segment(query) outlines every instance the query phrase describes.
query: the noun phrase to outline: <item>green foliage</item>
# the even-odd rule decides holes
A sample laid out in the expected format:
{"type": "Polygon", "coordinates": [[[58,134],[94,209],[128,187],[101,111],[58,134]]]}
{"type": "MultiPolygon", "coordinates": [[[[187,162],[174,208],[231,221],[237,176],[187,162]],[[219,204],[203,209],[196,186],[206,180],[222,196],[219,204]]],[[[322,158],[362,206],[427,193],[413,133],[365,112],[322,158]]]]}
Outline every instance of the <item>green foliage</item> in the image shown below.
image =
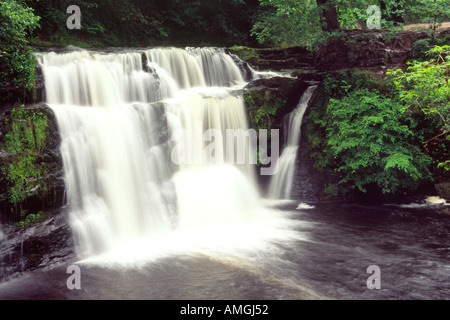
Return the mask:
{"type": "MultiPolygon", "coordinates": [[[[23,96],[32,91],[35,80],[35,60],[33,56],[31,48],[27,45],[27,38],[31,32],[38,27],[39,18],[34,15],[32,9],[25,6],[20,1],[10,0],[0,0],[0,57],[1,61],[0,68],[0,87],[23,90],[23,96]]],[[[14,99],[19,100],[19,96],[14,99]]]]}
{"type": "Polygon", "coordinates": [[[270,135],[270,130],[273,126],[274,117],[279,109],[286,104],[286,100],[274,94],[267,90],[263,94],[259,95],[248,93],[244,97],[248,112],[249,116],[250,127],[256,130],[267,129],[270,135]]]}
{"type": "Polygon", "coordinates": [[[10,46],[3,51],[5,55],[3,61],[5,68],[0,68],[0,86],[4,87],[19,88],[23,88],[27,91],[33,90],[36,76],[35,69],[36,62],[31,49],[26,47],[20,47],[10,46]]]}
{"type": "Polygon", "coordinates": [[[331,198],[339,196],[342,193],[340,188],[339,188],[338,184],[333,183],[329,183],[325,188],[323,192],[326,198],[331,198]]]}
{"type": "Polygon", "coordinates": [[[411,144],[413,133],[406,123],[399,103],[387,98],[382,97],[378,92],[361,89],[352,92],[340,100],[331,99],[327,109],[327,114],[330,119],[329,126],[326,130],[328,143],[331,155],[339,159],[339,166],[336,171],[342,174],[343,178],[340,183],[352,185],[364,193],[368,185],[375,184],[385,193],[395,192],[402,188],[414,188],[419,181],[427,176],[427,167],[430,163],[430,159],[422,153],[418,147],[411,144]]]}
{"type": "Polygon", "coordinates": [[[416,41],[413,46],[414,52],[414,57],[417,58],[421,59],[425,57],[431,46],[431,40],[429,39],[421,39],[417,41],[416,41]]]}
{"type": "Polygon", "coordinates": [[[450,171],[450,160],[448,160],[444,162],[438,164],[438,168],[441,168],[446,172],[450,171]]]}
{"type": "MultiPolygon", "coordinates": [[[[248,113],[249,127],[257,131],[262,130],[267,130],[267,134],[269,139],[271,138],[271,130],[277,113],[282,107],[286,105],[287,99],[268,90],[260,91],[249,91],[244,94],[244,99],[248,113]]],[[[265,150],[258,145],[257,150],[257,163],[260,164],[264,163],[266,159],[262,161],[263,158],[270,154],[270,148],[271,144],[268,145],[269,150],[265,150]]]]}
{"type": "Polygon", "coordinates": [[[410,22],[419,23],[430,23],[435,30],[441,23],[450,19],[450,0],[411,0],[406,2],[406,6],[408,13],[408,17],[410,22]]]}
{"type": "Polygon", "coordinates": [[[336,182],[327,186],[326,193],[332,196],[349,188],[365,192],[369,190],[378,190],[383,193],[393,193],[416,188],[419,182],[429,178],[430,174],[428,167],[431,163],[431,158],[422,152],[418,145],[414,129],[415,125],[398,100],[391,84],[364,72],[346,71],[326,76],[318,99],[312,108],[306,128],[309,141],[312,149],[311,156],[315,161],[316,168],[334,175],[336,182]]]}
{"type": "MultiPolygon", "coordinates": [[[[260,43],[268,45],[302,45],[315,47],[331,38],[337,36],[324,31],[322,27],[321,11],[315,0],[260,0],[260,7],[253,28],[252,33],[260,43]]],[[[434,28],[444,21],[450,19],[450,0],[415,0],[411,1],[401,0],[330,0],[326,2],[335,7],[339,24],[342,29],[367,29],[367,21],[370,17],[367,9],[373,5],[379,6],[381,10],[381,30],[391,38],[405,22],[430,22],[434,28]]]]}
{"type": "Polygon", "coordinates": [[[448,164],[448,149],[449,142],[447,138],[450,134],[450,46],[436,46],[427,52],[428,60],[424,61],[414,61],[409,63],[407,69],[404,71],[400,69],[394,70],[390,70],[387,74],[392,78],[404,107],[412,114],[418,116],[423,116],[427,124],[426,128],[422,132],[426,141],[424,146],[427,148],[433,146],[439,148],[435,157],[441,158],[439,168],[447,168],[448,164]]]}
{"type": "Polygon", "coordinates": [[[251,17],[257,5],[257,0],[171,0],[163,1],[151,0],[147,1],[127,0],[84,1],[60,0],[56,2],[52,0],[28,1],[35,10],[36,14],[42,18],[41,38],[64,45],[82,42],[97,46],[142,46],[171,44],[180,43],[180,45],[200,45],[205,41],[219,45],[228,45],[247,42],[251,21],[251,17]],[[72,4],[80,6],[82,17],[80,30],[67,30],[66,25],[67,17],[66,8],[72,4]]]}
{"type": "Polygon", "coordinates": [[[39,153],[43,150],[48,135],[47,122],[47,117],[44,113],[31,110],[25,110],[21,108],[16,108],[11,111],[10,117],[11,121],[9,131],[5,134],[1,151],[7,154],[14,154],[14,159],[0,168],[4,179],[7,185],[7,196],[11,204],[15,205],[20,203],[37,192],[39,188],[43,189],[46,186],[38,179],[47,173],[45,167],[38,160],[39,153]]]}
{"type": "Polygon", "coordinates": [[[441,47],[435,47],[428,51],[428,56],[433,60],[423,61],[414,61],[408,63],[408,67],[406,71],[400,69],[394,70],[390,70],[387,74],[391,76],[399,92],[401,99],[410,110],[424,112],[427,116],[435,117],[441,122],[442,130],[450,130],[450,75],[449,71],[450,67],[450,46],[445,46],[441,47]]]}
{"type": "Polygon", "coordinates": [[[16,226],[21,229],[25,229],[37,224],[44,219],[45,219],[46,216],[44,212],[41,211],[35,214],[30,214],[26,216],[26,218],[16,223],[16,226]]]}
{"type": "Polygon", "coordinates": [[[238,46],[234,46],[229,48],[230,51],[235,54],[241,59],[245,62],[247,62],[251,64],[257,62],[259,58],[259,56],[255,49],[243,46],[238,46]]]}
{"type": "Polygon", "coordinates": [[[256,18],[252,31],[252,35],[255,36],[259,43],[274,45],[289,46],[308,43],[318,34],[321,32],[320,23],[319,12],[315,1],[301,0],[303,1],[293,0],[260,0],[260,9],[256,18]]]}
{"type": "Polygon", "coordinates": [[[14,0],[0,0],[0,43],[5,44],[14,44],[14,45],[26,43],[26,36],[38,26],[39,17],[34,16],[32,9],[24,6],[18,1],[14,0]]]}

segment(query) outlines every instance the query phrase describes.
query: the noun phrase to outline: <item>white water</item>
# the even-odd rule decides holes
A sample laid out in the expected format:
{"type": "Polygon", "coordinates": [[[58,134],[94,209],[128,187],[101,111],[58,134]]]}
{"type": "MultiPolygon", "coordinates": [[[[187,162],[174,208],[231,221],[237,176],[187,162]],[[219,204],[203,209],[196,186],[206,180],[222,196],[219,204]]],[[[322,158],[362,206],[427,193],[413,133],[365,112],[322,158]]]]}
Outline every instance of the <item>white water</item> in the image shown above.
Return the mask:
{"type": "Polygon", "coordinates": [[[287,126],[287,134],[285,146],[278,162],[279,170],[277,174],[273,176],[269,187],[268,196],[273,199],[290,199],[291,195],[295,170],[295,165],[300,146],[302,122],[310,100],[317,86],[313,86],[308,88],[301,98],[297,107],[289,116],[287,126]]]}
{"type": "Polygon", "coordinates": [[[228,129],[248,129],[243,97],[236,91],[245,85],[238,68],[229,56],[217,49],[188,49],[163,48],[133,52],[104,54],[81,51],[62,54],[48,53],[39,56],[45,79],[47,101],[56,114],[62,139],[61,149],[64,163],[68,205],[77,248],[81,257],[91,257],[101,254],[123,261],[127,257],[134,261],[155,253],[159,254],[182,248],[189,244],[197,249],[201,246],[211,248],[241,246],[254,247],[255,242],[264,245],[262,240],[279,233],[268,230],[277,224],[262,205],[256,187],[254,169],[251,165],[234,165],[227,162],[228,145],[219,143],[210,151],[202,133],[211,128],[222,134],[228,129]],[[142,64],[144,55],[149,64],[146,69],[142,64]]]}

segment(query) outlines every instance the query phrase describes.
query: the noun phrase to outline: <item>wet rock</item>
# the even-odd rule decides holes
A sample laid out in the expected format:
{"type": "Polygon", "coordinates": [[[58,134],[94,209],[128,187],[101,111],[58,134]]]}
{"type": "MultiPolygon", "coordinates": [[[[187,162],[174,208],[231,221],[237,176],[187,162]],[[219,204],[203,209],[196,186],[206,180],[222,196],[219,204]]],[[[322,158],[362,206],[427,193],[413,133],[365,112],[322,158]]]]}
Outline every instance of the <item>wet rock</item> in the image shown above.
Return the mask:
{"type": "Polygon", "coordinates": [[[253,66],[260,70],[282,71],[285,70],[308,69],[313,69],[314,57],[311,52],[302,47],[293,47],[289,48],[271,48],[255,49],[258,59],[251,62],[253,66]]]}
{"type": "Polygon", "coordinates": [[[0,241],[0,282],[14,278],[28,271],[49,269],[59,264],[69,260],[75,258],[76,254],[74,248],[72,232],[67,222],[67,214],[61,213],[61,209],[53,211],[48,219],[39,225],[23,230],[10,226],[4,232],[3,238],[0,241]]]}

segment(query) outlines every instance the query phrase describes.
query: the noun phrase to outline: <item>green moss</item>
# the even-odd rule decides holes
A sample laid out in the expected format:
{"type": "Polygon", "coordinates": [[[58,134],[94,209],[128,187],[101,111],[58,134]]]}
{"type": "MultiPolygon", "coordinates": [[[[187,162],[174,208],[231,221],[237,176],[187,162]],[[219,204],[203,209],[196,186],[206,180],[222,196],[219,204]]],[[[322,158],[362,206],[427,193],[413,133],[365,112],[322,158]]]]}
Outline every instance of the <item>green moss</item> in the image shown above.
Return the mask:
{"type": "Polygon", "coordinates": [[[255,49],[243,46],[234,46],[228,49],[235,54],[242,60],[251,64],[257,63],[258,59],[259,61],[259,56],[255,49]]]}
{"type": "Polygon", "coordinates": [[[22,202],[31,196],[36,195],[38,191],[47,189],[40,178],[49,172],[44,163],[40,163],[39,156],[45,146],[46,141],[48,137],[48,119],[46,114],[37,110],[18,108],[14,108],[11,112],[9,119],[9,123],[1,149],[5,153],[14,155],[11,160],[1,166],[2,177],[6,183],[7,187],[6,194],[10,203],[16,205],[22,202]]]}

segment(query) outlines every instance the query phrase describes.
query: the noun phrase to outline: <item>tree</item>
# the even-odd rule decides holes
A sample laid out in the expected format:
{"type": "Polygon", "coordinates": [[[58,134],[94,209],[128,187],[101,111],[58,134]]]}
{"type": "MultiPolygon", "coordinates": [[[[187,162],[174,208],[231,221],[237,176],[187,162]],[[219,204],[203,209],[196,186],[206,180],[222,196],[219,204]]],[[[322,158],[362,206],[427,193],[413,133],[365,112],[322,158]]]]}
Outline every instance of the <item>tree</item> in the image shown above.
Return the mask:
{"type": "Polygon", "coordinates": [[[355,0],[260,0],[260,9],[257,14],[253,29],[253,33],[260,43],[265,43],[307,45],[319,38],[327,39],[326,34],[333,33],[340,29],[367,29],[366,23],[369,17],[367,10],[372,5],[378,6],[381,11],[381,30],[389,30],[403,25],[405,21],[411,22],[431,22],[434,29],[443,21],[450,18],[450,0],[355,0]]]}
{"type": "Polygon", "coordinates": [[[260,6],[255,18],[255,22],[253,26],[251,34],[256,37],[257,41],[262,44],[289,46],[309,43],[316,36],[321,33],[321,21],[317,5],[315,0],[260,0],[260,6]]]}
{"type": "Polygon", "coordinates": [[[2,46],[17,45],[23,45],[27,43],[27,35],[35,29],[38,25],[39,17],[35,16],[32,9],[24,6],[20,2],[13,0],[0,0],[0,18],[1,22],[0,27],[0,42],[2,46]]]}
{"type": "Polygon", "coordinates": [[[64,45],[73,44],[81,44],[104,46],[140,46],[163,45],[201,45],[201,42],[209,42],[218,45],[225,43],[232,45],[247,42],[251,26],[251,18],[258,5],[258,0],[219,0],[215,1],[205,0],[150,0],[146,1],[134,0],[96,0],[92,1],[82,0],[73,1],[69,0],[46,0],[32,1],[28,2],[42,18],[42,28],[40,33],[43,39],[64,45]],[[76,4],[80,7],[82,14],[82,30],[67,30],[65,22],[67,18],[66,9],[70,4],[76,4]]]}
{"type": "Polygon", "coordinates": [[[429,59],[425,61],[413,61],[408,64],[408,68],[404,71],[400,69],[395,70],[391,70],[387,73],[393,80],[399,92],[399,95],[407,110],[413,114],[423,114],[428,124],[424,133],[424,147],[431,152],[433,147],[437,147],[441,149],[438,156],[439,160],[438,166],[450,171],[450,160],[448,157],[448,150],[450,138],[450,46],[436,46],[427,52],[429,59]]]}
{"type": "Polygon", "coordinates": [[[332,32],[339,29],[340,28],[340,24],[339,24],[337,12],[336,5],[333,1],[334,0],[316,0],[318,6],[320,10],[319,11],[321,15],[323,24],[322,29],[323,31],[332,32]]]}
{"type": "Polygon", "coordinates": [[[443,22],[450,18],[450,0],[411,0],[406,3],[405,7],[408,13],[408,17],[412,22],[417,23],[430,23],[434,31],[442,22],[443,22]]]}
{"type": "Polygon", "coordinates": [[[35,61],[31,49],[28,45],[28,36],[32,31],[38,27],[39,17],[35,16],[32,9],[27,7],[18,1],[12,0],[0,0],[0,52],[2,56],[2,62],[0,65],[0,86],[5,92],[2,93],[0,102],[15,102],[20,99],[25,100],[26,93],[30,92],[34,85],[35,75],[35,61]],[[20,91],[23,95],[18,96],[20,91]]]}

